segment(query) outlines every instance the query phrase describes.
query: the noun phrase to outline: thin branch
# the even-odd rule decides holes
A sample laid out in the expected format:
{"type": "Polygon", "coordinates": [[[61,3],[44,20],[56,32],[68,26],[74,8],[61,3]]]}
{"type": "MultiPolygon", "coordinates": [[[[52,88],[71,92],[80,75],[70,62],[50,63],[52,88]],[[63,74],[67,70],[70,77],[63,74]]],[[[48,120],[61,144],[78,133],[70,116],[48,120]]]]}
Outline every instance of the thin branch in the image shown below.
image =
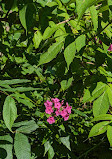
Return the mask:
{"type": "Polygon", "coordinates": [[[75,18],[75,16],[74,16],[70,17],[70,18],[59,23],[57,25],[69,22],[70,20],[75,18]]]}

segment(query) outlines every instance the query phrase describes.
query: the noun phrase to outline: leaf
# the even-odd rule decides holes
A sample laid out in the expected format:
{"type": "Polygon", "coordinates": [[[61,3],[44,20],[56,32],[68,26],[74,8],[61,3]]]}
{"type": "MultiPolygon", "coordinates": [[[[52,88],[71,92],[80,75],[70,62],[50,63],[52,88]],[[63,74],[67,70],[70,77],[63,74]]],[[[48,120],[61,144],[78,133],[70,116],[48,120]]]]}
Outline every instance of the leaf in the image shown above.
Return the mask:
{"type": "Polygon", "coordinates": [[[52,146],[51,145],[48,151],[48,159],[52,159],[54,157],[54,153],[55,154],[52,146]]]}
{"type": "Polygon", "coordinates": [[[63,41],[61,41],[56,43],[55,43],[51,46],[50,47],[47,52],[42,54],[40,57],[39,63],[38,66],[49,62],[55,58],[56,58],[56,56],[59,52],[61,49],[63,45],[63,41]]]}
{"type": "Polygon", "coordinates": [[[10,92],[24,92],[36,90],[43,90],[43,88],[39,88],[25,87],[20,87],[14,88],[2,89],[0,86],[0,90],[10,92]]]}
{"type": "Polygon", "coordinates": [[[90,138],[91,137],[99,135],[104,133],[104,131],[105,133],[107,129],[107,125],[108,125],[110,121],[105,121],[98,123],[91,128],[93,129],[91,129],[88,137],[90,138]]]}
{"type": "Polygon", "coordinates": [[[23,104],[29,107],[30,108],[32,108],[36,106],[32,103],[33,101],[29,98],[23,93],[24,94],[17,93],[12,94],[11,96],[15,97],[18,102],[23,104]]]}
{"type": "Polygon", "coordinates": [[[92,122],[102,120],[112,120],[112,115],[110,114],[103,114],[99,115],[92,119],[92,122]]]}
{"type": "Polygon", "coordinates": [[[0,158],[3,159],[13,159],[12,151],[13,145],[12,146],[13,141],[12,137],[10,135],[6,135],[4,136],[0,136],[0,158]]]}
{"type": "Polygon", "coordinates": [[[110,125],[108,125],[107,130],[107,137],[109,141],[110,145],[111,148],[112,146],[112,126],[110,125]]]}
{"type": "Polygon", "coordinates": [[[45,155],[48,151],[51,145],[49,141],[48,141],[44,143],[45,150],[44,155],[45,157],[45,155]]]}
{"type": "Polygon", "coordinates": [[[55,27],[47,27],[45,31],[44,32],[43,36],[43,40],[45,40],[51,37],[54,32],[58,29],[58,26],[53,26],[55,27]]]}
{"type": "Polygon", "coordinates": [[[98,16],[97,11],[95,6],[94,5],[90,7],[90,11],[92,20],[93,21],[94,29],[95,30],[97,31],[98,27],[98,16]]]}
{"type": "Polygon", "coordinates": [[[19,98],[16,97],[16,100],[20,103],[25,104],[23,105],[28,106],[29,109],[33,108],[34,106],[35,108],[35,105],[27,99],[23,99],[19,98]]]}
{"type": "Polygon", "coordinates": [[[64,3],[65,4],[69,2],[71,0],[61,0],[63,4],[64,3]]]}
{"type": "Polygon", "coordinates": [[[82,0],[76,0],[76,8],[78,15],[79,15],[82,2],[84,1],[82,0]]]}
{"type": "Polygon", "coordinates": [[[33,21],[33,17],[35,13],[36,15],[36,10],[34,4],[32,3],[30,3],[26,5],[19,11],[19,16],[21,23],[26,30],[26,31],[29,30],[32,25],[33,21]]]}
{"type": "Polygon", "coordinates": [[[30,80],[24,79],[14,79],[10,80],[2,80],[4,81],[0,80],[0,86],[5,85],[11,85],[20,83],[24,83],[31,82],[30,80]]]}
{"type": "Polygon", "coordinates": [[[85,0],[83,1],[82,2],[80,8],[82,9],[79,10],[78,17],[78,22],[79,22],[83,15],[86,10],[87,9],[93,5],[103,0],[85,0]]]}
{"type": "Polygon", "coordinates": [[[92,88],[91,86],[90,90],[88,89],[86,89],[83,97],[83,102],[93,101],[93,100],[97,98],[105,91],[106,91],[107,87],[108,86],[104,83],[100,82],[98,82],[96,88],[92,91],[91,92],[93,93],[90,93],[91,88],[92,88]]]}
{"type": "Polygon", "coordinates": [[[111,107],[112,105],[112,85],[109,85],[107,89],[108,96],[111,107]]]}
{"type": "Polygon", "coordinates": [[[17,159],[30,159],[31,157],[31,149],[30,144],[28,140],[27,136],[24,135],[20,133],[16,133],[15,135],[14,144],[14,148],[17,159]]]}
{"type": "Polygon", "coordinates": [[[105,91],[99,98],[94,101],[93,106],[93,112],[94,116],[97,116],[102,114],[106,114],[109,108],[109,100],[107,92],[105,91]]]}
{"type": "Polygon", "coordinates": [[[76,48],[78,52],[82,49],[81,48],[85,46],[85,39],[86,41],[85,35],[80,35],[77,39],[76,37],[75,43],[76,41],[76,48]]]}
{"type": "Polygon", "coordinates": [[[70,87],[72,83],[73,79],[73,77],[72,77],[67,80],[69,81],[65,80],[62,80],[61,83],[61,89],[64,91],[70,87]]]}
{"type": "Polygon", "coordinates": [[[18,127],[30,125],[33,124],[31,123],[35,121],[33,120],[28,120],[30,121],[26,120],[25,121],[21,121],[21,122],[14,123],[12,127],[18,127]]]}
{"type": "Polygon", "coordinates": [[[22,133],[29,134],[34,131],[39,127],[35,122],[35,121],[32,120],[32,122],[29,122],[29,124],[19,127],[21,128],[16,129],[16,132],[22,133]]]}
{"type": "Polygon", "coordinates": [[[112,0],[108,0],[108,4],[109,8],[110,19],[112,19],[112,0]]]}
{"type": "Polygon", "coordinates": [[[41,42],[43,37],[42,36],[41,32],[38,30],[34,33],[33,41],[35,49],[37,49],[39,47],[40,43],[41,42]]]}
{"type": "Polygon", "coordinates": [[[17,110],[14,99],[9,96],[7,96],[4,103],[3,110],[3,117],[5,124],[10,131],[11,131],[11,128],[14,122],[17,117],[17,110]]]}
{"type": "Polygon", "coordinates": [[[79,115],[84,117],[87,118],[89,117],[83,112],[76,109],[72,109],[73,111],[79,115]]]}
{"type": "Polygon", "coordinates": [[[67,64],[68,70],[69,68],[69,67],[75,56],[76,50],[76,48],[75,41],[73,42],[66,47],[64,51],[64,54],[65,60],[67,64]]]}
{"type": "Polygon", "coordinates": [[[69,136],[65,137],[60,137],[60,140],[63,144],[64,145],[71,151],[70,144],[69,136]]]}

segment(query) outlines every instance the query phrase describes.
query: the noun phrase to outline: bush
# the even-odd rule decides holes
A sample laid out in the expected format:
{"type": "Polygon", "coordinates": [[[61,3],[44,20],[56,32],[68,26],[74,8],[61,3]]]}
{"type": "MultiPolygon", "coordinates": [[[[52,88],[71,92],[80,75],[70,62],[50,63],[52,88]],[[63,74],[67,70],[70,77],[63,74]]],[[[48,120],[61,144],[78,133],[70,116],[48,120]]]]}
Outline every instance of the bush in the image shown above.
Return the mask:
{"type": "Polygon", "coordinates": [[[112,117],[111,113],[112,99],[112,70],[111,66],[112,60],[112,4],[111,0],[39,0],[26,0],[22,1],[16,0],[10,0],[10,3],[5,0],[0,1],[0,47],[0,99],[1,103],[0,130],[0,158],[9,159],[15,158],[20,159],[35,159],[46,158],[50,159],[69,158],[77,159],[86,157],[91,158],[99,158],[106,157],[110,158],[111,153],[108,148],[112,146],[112,117]],[[95,126],[93,122],[98,122],[95,126]]]}

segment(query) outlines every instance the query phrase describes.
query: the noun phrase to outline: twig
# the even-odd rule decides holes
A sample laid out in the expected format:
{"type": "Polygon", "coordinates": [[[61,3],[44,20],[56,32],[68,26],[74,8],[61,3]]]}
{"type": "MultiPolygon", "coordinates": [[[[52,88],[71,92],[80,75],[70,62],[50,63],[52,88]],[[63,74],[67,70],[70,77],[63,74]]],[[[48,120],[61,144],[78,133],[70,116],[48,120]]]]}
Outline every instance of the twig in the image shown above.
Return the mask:
{"type": "Polygon", "coordinates": [[[69,22],[70,20],[75,18],[75,16],[71,17],[70,18],[59,23],[57,25],[69,22]]]}

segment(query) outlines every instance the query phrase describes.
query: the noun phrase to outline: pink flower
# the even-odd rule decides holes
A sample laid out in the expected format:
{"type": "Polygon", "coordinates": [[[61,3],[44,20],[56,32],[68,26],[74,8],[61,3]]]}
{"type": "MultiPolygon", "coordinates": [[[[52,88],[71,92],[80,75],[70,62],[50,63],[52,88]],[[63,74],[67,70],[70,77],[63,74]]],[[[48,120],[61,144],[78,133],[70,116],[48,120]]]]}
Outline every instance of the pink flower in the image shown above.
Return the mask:
{"type": "Polygon", "coordinates": [[[48,100],[44,103],[45,107],[49,107],[52,106],[53,103],[50,101],[48,100]]]}
{"type": "Polygon", "coordinates": [[[61,107],[61,103],[59,102],[55,103],[54,104],[54,108],[60,109],[59,108],[61,107]]]}
{"type": "Polygon", "coordinates": [[[64,100],[62,100],[61,103],[62,106],[64,104],[64,100]]]}
{"type": "Polygon", "coordinates": [[[48,123],[51,124],[55,123],[55,121],[54,117],[49,117],[47,120],[48,123]]]}
{"type": "Polygon", "coordinates": [[[58,103],[60,100],[57,98],[52,98],[52,102],[54,103],[58,103]]]}
{"type": "Polygon", "coordinates": [[[46,107],[45,111],[48,115],[49,114],[53,113],[53,110],[51,106],[47,107],[46,107]]]}
{"type": "Polygon", "coordinates": [[[59,116],[60,114],[60,110],[58,108],[55,112],[56,116],[59,116]]]}
{"type": "Polygon", "coordinates": [[[108,49],[108,51],[112,51],[112,45],[111,43],[108,49]]]}
{"type": "Polygon", "coordinates": [[[71,114],[71,112],[72,106],[69,106],[67,102],[66,105],[67,106],[66,109],[67,113],[70,114],[71,114]]]}
{"type": "Polygon", "coordinates": [[[67,113],[66,108],[61,111],[61,116],[64,117],[68,114],[67,113]]]}
{"type": "Polygon", "coordinates": [[[65,117],[64,115],[64,121],[67,121],[69,119],[69,115],[68,113],[65,117]]]}

